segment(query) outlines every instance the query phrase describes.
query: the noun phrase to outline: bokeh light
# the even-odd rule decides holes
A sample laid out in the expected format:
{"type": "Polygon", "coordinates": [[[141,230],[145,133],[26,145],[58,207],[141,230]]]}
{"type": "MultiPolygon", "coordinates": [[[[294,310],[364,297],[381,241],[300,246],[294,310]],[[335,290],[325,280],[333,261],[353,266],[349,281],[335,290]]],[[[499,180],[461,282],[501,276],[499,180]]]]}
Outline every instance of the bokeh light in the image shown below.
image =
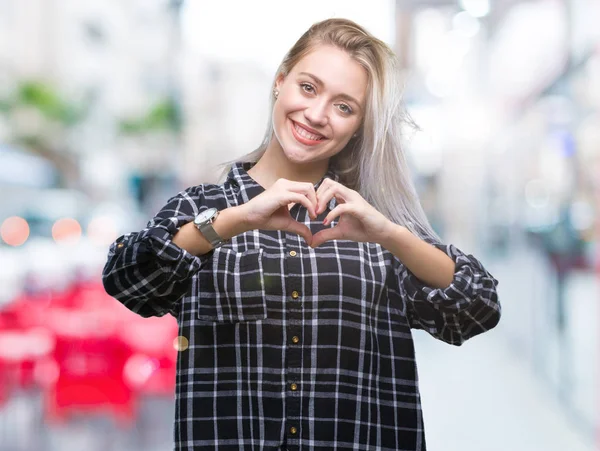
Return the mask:
{"type": "Polygon", "coordinates": [[[82,232],[81,226],[78,221],[72,218],[61,218],[55,222],[52,228],[52,235],[53,239],[57,242],[77,242],[81,236],[82,232]]]}
{"type": "Polygon", "coordinates": [[[189,346],[189,342],[187,338],[184,336],[179,336],[174,339],[173,344],[174,349],[181,352],[187,350],[189,346]]]}
{"type": "Polygon", "coordinates": [[[99,245],[108,245],[114,241],[117,237],[117,230],[113,219],[107,216],[99,216],[92,219],[88,225],[87,232],[88,237],[95,243],[99,245]]]}
{"type": "Polygon", "coordinates": [[[4,220],[0,228],[0,235],[5,243],[11,246],[19,246],[25,243],[29,236],[30,231],[29,226],[26,220],[20,217],[13,216],[4,220]]]}

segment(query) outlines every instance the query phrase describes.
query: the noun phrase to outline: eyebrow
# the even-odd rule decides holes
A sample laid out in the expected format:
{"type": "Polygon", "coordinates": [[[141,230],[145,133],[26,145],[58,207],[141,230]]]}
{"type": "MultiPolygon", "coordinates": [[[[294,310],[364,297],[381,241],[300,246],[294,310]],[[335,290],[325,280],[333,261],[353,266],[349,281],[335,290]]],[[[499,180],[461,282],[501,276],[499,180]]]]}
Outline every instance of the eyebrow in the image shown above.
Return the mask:
{"type": "MultiPolygon", "coordinates": [[[[360,108],[362,108],[361,104],[353,97],[347,94],[342,93],[337,96],[344,99],[345,99],[354,103],[360,108]]],[[[306,72],[300,72],[299,75],[304,75],[312,78],[318,84],[322,86],[324,86],[324,85],[323,81],[316,76],[310,73],[306,72]]]]}

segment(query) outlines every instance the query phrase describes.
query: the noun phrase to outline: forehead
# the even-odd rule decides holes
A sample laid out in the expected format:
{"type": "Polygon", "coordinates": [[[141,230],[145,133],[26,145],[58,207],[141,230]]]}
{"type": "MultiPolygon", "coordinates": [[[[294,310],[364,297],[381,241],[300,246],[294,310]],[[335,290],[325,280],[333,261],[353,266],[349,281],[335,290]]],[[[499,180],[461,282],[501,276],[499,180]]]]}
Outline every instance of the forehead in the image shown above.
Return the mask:
{"type": "Polygon", "coordinates": [[[322,45],[317,47],[301,59],[294,67],[290,73],[296,75],[302,72],[310,73],[322,81],[326,90],[330,91],[334,94],[346,94],[352,96],[362,103],[365,99],[368,82],[368,75],[366,70],[346,52],[335,47],[327,45],[322,45]]]}

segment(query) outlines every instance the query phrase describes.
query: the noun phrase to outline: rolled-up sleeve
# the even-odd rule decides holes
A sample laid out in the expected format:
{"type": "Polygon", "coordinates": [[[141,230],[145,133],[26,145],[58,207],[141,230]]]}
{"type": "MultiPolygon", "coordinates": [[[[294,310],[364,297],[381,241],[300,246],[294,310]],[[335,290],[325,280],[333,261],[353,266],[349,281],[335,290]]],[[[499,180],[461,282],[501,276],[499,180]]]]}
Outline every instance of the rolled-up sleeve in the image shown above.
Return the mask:
{"type": "Polygon", "coordinates": [[[429,287],[408,270],[398,259],[394,257],[394,272],[400,293],[406,303],[406,312],[411,328],[424,330],[441,340],[454,345],[460,345],[470,338],[491,329],[497,325],[502,314],[497,292],[498,281],[485,269],[481,262],[472,255],[467,255],[451,244],[431,243],[446,254],[456,263],[452,283],[447,288],[437,288],[429,287]]]}
{"type": "Polygon", "coordinates": [[[142,231],[122,235],[110,246],[107,261],[103,270],[102,278],[105,291],[132,311],[144,317],[163,316],[168,313],[177,316],[179,301],[189,288],[192,276],[198,272],[211,255],[213,251],[198,257],[175,245],[172,241],[173,235],[185,224],[191,221],[201,211],[208,208],[203,201],[202,185],[185,190],[170,199],[167,203],[142,231]]]}

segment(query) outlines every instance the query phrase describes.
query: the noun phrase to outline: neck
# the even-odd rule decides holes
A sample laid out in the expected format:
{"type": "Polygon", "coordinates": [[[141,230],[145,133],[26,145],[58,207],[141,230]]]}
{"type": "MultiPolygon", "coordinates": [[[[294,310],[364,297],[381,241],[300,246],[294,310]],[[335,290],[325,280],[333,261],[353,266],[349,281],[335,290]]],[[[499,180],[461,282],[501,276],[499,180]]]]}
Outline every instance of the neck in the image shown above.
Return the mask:
{"type": "Polygon", "coordinates": [[[273,136],[269,145],[261,158],[248,172],[251,177],[262,186],[267,189],[280,178],[301,182],[309,182],[314,185],[320,181],[327,171],[329,163],[328,159],[301,164],[292,162],[287,158],[276,137],[273,136]]]}

